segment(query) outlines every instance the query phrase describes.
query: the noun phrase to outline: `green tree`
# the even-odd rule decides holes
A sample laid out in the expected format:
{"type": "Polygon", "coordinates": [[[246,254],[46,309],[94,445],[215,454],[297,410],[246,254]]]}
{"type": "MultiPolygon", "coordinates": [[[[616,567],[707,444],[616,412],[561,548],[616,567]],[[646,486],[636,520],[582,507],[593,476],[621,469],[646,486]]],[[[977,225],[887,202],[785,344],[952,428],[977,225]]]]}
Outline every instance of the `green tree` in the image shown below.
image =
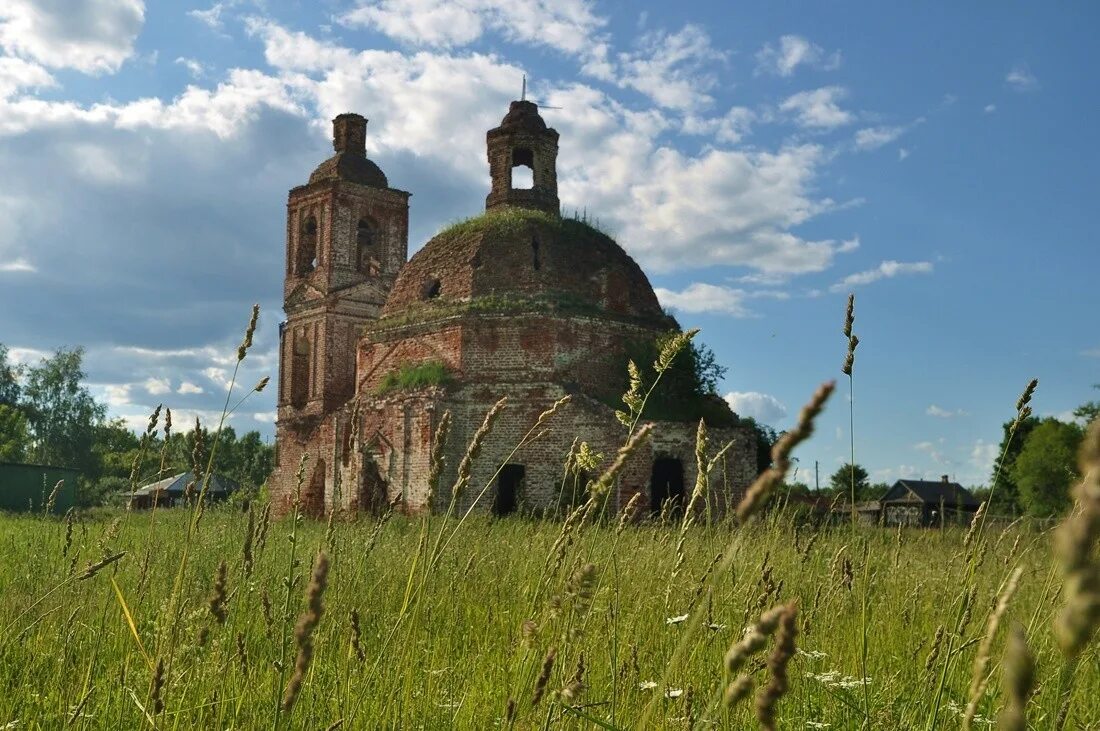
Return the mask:
{"type": "Polygon", "coordinates": [[[994,464],[990,485],[991,510],[999,514],[1010,513],[1014,514],[1022,510],[1017,483],[1013,475],[1015,462],[1031,432],[1039,425],[1040,421],[1037,417],[1031,416],[1020,422],[1010,444],[1009,439],[1014,421],[1005,422],[1002,427],[1002,439],[998,447],[997,454],[998,460],[1004,455],[1000,469],[994,464]]]}
{"type": "Polygon", "coordinates": [[[33,443],[31,456],[36,462],[76,468],[91,478],[98,477],[95,473],[98,466],[92,450],[95,440],[96,425],[105,417],[105,407],[95,401],[83,382],[85,375],[82,364],[84,352],[82,348],[67,349],[62,348],[49,358],[43,359],[40,364],[27,369],[23,397],[33,443]]]}
{"type": "Polygon", "coordinates": [[[0,404],[0,462],[18,462],[25,459],[29,443],[28,427],[26,417],[19,408],[5,404],[0,404]]]}
{"type": "Polygon", "coordinates": [[[8,348],[0,342],[0,405],[15,407],[20,403],[21,389],[19,379],[22,368],[8,362],[8,348]]]}
{"type": "MultiPolygon", "coordinates": [[[[1074,409],[1074,416],[1084,421],[1086,425],[1100,417],[1100,401],[1089,401],[1074,409]]],[[[1092,387],[1100,390],[1100,384],[1096,384],[1092,387]]]]}
{"type": "MultiPolygon", "coordinates": [[[[93,451],[96,463],[96,474],[101,477],[115,477],[129,479],[133,464],[140,447],[140,440],[122,419],[111,419],[95,425],[93,451]]],[[[159,444],[149,450],[159,467],[159,444]]]]}
{"type": "Polygon", "coordinates": [[[740,423],[753,429],[756,446],[756,471],[758,475],[772,466],[771,450],[779,436],[773,428],[765,424],[758,422],[753,417],[740,417],[740,423]]]}
{"type": "Polygon", "coordinates": [[[1012,476],[1019,489],[1019,500],[1026,514],[1038,517],[1047,517],[1061,513],[1071,505],[1069,489],[1076,477],[1076,454],[1083,437],[1083,430],[1075,424],[1068,424],[1053,418],[1045,418],[1029,434],[1012,468],[1012,476]]]}
{"type": "Polygon", "coordinates": [[[860,465],[845,464],[839,468],[830,476],[829,485],[833,493],[845,496],[851,495],[853,475],[855,482],[856,500],[866,499],[869,486],[869,475],[866,469],[860,465]]]}

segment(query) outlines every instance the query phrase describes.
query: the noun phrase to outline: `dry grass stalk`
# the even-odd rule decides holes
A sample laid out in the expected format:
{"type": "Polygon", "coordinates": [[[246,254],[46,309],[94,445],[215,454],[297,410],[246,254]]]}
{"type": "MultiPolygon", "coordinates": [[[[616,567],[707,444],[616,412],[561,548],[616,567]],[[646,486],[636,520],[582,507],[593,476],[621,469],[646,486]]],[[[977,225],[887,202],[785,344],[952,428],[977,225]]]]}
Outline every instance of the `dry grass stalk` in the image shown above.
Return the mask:
{"type": "Polygon", "coordinates": [[[723,695],[723,703],[727,708],[731,708],[750,695],[753,689],[753,685],[751,677],[747,674],[740,674],[726,688],[723,695]]]}
{"type": "Polygon", "coordinates": [[[324,552],[319,552],[314,565],[311,580],[306,590],[306,611],[301,614],[295,628],[295,639],[297,647],[297,653],[294,670],[285,690],[282,701],[282,709],[287,712],[291,711],[297,699],[313,656],[313,647],[312,636],[323,614],[322,597],[326,587],[330,560],[324,552]]]}
{"type": "Polygon", "coordinates": [[[925,673],[930,673],[936,662],[941,651],[943,639],[945,634],[945,626],[941,624],[937,628],[930,651],[926,659],[924,667],[925,673]]]}
{"type": "Polygon", "coordinates": [[[211,615],[218,624],[224,624],[227,618],[227,564],[223,558],[219,564],[216,570],[211,596],[208,598],[207,605],[211,615]]]}
{"type": "Polygon", "coordinates": [[[756,512],[773,490],[785,477],[790,467],[790,454],[795,446],[809,437],[813,431],[813,421],[821,411],[835,387],[835,382],[830,381],[820,386],[807,405],[803,407],[797,425],[791,430],[782,435],[772,448],[773,465],[759,476],[747,492],[737,508],[737,518],[744,523],[756,512]]]}
{"type": "Polygon", "coordinates": [[[562,697],[571,702],[577,700],[585,688],[584,677],[586,669],[584,661],[584,656],[583,652],[579,654],[577,666],[573,675],[560,692],[562,697]]]}
{"type": "Polygon", "coordinates": [[[773,650],[767,661],[767,666],[770,674],[769,683],[756,696],[756,714],[761,727],[769,731],[774,731],[776,727],[776,705],[781,697],[786,694],[789,687],[787,667],[796,650],[795,641],[797,633],[797,606],[792,603],[782,607],[773,650]]]}
{"type": "Polygon", "coordinates": [[[253,566],[253,555],[252,548],[256,530],[255,521],[254,506],[250,502],[247,514],[247,524],[242,552],[244,573],[247,578],[251,575],[253,566]]]}
{"type": "Polygon", "coordinates": [[[645,424],[631,435],[627,442],[620,449],[615,459],[599,478],[593,482],[590,491],[591,496],[590,501],[607,493],[630,457],[649,437],[653,428],[653,424],[645,424]]]}
{"type": "Polygon", "coordinates": [[[995,635],[1013,597],[1016,593],[1023,570],[1022,567],[1017,567],[1010,576],[997,600],[996,606],[988,618],[982,639],[975,657],[969,691],[969,699],[964,715],[963,724],[964,730],[969,728],[977,711],[977,707],[983,696],[989,679],[987,672],[992,652],[992,647],[995,635]]]}
{"type": "Polygon", "coordinates": [[[365,654],[362,645],[362,634],[359,614],[357,610],[352,610],[350,614],[351,640],[351,650],[361,664],[365,659],[365,654]]]}
{"type": "Polygon", "coordinates": [[[983,501],[979,506],[973,517],[967,532],[964,537],[963,544],[963,548],[969,548],[977,532],[978,527],[983,521],[983,517],[987,509],[988,501],[983,501]]]}
{"type": "Polygon", "coordinates": [[[48,514],[52,514],[56,505],[57,497],[64,483],[64,479],[57,481],[50,493],[45,504],[44,512],[48,514]]]}
{"type": "Polygon", "coordinates": [[[127,552],[118,552],[118,553],[108,556],[95,563],[89,564],[77,579],[82,581],[90,579],[96,575],[102,569],[115,563],[125,556],[127,552]]]}
{"type": "Polygon", "coordinates": [[[472,465],[480,454],[484,441],[492,430],[494,424],[507,402],[506,397],[496,402],[487,413],[482,423],[473,436],[459,465],[457,478],[452,488],[452,499],[457,500],[468,485],[472,471],[472,465]]]}
{"type": "Polygon", "coordinates": [[[450,431],[452,417],[449,410],[443,412],[434,435],[430,458],[429,472],[427,480],[427,493],[426,504],[430,511],[434,503],[440,480],[445,464],[445,451],[450,431]]]}
{"type": "Polygon", "coordinates": [[[259,312],[259,304],[254,304],[252,308],[250,319],[244,338],[237,352],[237,362],[243,361],[248,350],[252,345],[254,333],[257,325],[259,312]]]}
{"type": "Polygon", "coordinates": [[[1095,556],[1096,548],[1100,541],[1100,418],[1090,425],[1080,449],[1079,468],[1082,479],[1074,488],[1075,507],[1059,527],[1056,534],[1056,554],[1064,573],[1064,603],[1055,620],[1055,630],[1061,650],[1069,659],[1076,659],[1088,645],[1100,622],[1100,563],[1095,556]]]}
{"type": "Polygon", "coordinates": [[[164,710],[164,704],[163,693],[166,681],[166,673],[163,657],[158,659],[151,682],[150,701],[149,705],[152,707],[154,715],[160,715],[164,710]]]}
{"type": "Polygon", "coordinates": [[[642,492],[635,492],[628,501],[621,512],[619,521],[616,530],[617,535],[622,533],[628,525],[632,522],[643,494],[642,492]]]}
{"type": "Polygon", "coordinates": [[[1027,726],[1026,707],[1031,695],[1035,679],[1035,664],[1027,645],[1027,640],[1022,626],[1016,624],[1011,628],[1002,663],[1005,706],[997,716],[997,726],[1000,731],[1027,731],[1027,726]]]}
{"type": "Polygon", "coordinates": [[[245,638],[243,632],[238,632],[236,635],[236,649],[238,661],[242,674],[247,675],[248,673],[248,657],[245,642],[245,638]]]}
{"type": "Polygon", "coordinates": [[[556,657],[556,647],[551,647],[544,658],[540,672],[536,682],[532,698],[532,706],[538,706],[544,696],[552,672],[556,657]]]}

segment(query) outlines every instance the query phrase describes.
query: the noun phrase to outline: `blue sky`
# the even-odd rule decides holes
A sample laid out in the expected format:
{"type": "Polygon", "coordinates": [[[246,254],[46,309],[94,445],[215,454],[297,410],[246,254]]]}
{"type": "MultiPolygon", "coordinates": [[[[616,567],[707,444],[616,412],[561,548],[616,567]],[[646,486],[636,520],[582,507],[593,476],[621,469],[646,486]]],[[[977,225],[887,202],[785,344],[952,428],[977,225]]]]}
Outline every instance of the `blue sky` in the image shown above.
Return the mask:
{"type": "MultiPolygon", "coordinates": [[[[736,409],[783,429],[819,382],[839,376],[846,343],[840,333],[847,292],[857,297],[856,456],[880,480],[949,473],[968,485],[986,481],[999,433],[1027,379],[1040,378],[1036,412],[1060,416],[1091,397],[1100,378],[1100,328],[1096,327],[1099,224],[1093,212],[1100,149],[1095,136],[1097,54],[1090,35],[1100,17],[1094,3],[1034,5],[851,3],[674,3],[523,0],[327,0],[323,2],[157,2],[137,0],[7,0],[0,13],[0,340],[29,362],[61,345],[84,345],[94,392],[134,426],[160,401],[184,417],[217,413],[250,303],[262,305],[261,329],[243,381],[276,372],[286,194],[330,151],[328,119],[346,110],[369,117],[368,150],[396,186],[412,192],[410,250],[418,249],[440,226],[481,209],[488,188],[483,132],[497,123],[528,74],[531,97],[551,107],[543,115],[562,134],[559,173],[563,205],[589,211],[645,267],[664,304],[701,335],[730,369],[722,389],[736,409]]],[[[845,459],[848,447],[847,381],[800,455],[801,479],[820,461],[823,479],[845,459]]],[[[234,417],[235,427],[272,433],[273,395],[269,390],[234,417]]]]}

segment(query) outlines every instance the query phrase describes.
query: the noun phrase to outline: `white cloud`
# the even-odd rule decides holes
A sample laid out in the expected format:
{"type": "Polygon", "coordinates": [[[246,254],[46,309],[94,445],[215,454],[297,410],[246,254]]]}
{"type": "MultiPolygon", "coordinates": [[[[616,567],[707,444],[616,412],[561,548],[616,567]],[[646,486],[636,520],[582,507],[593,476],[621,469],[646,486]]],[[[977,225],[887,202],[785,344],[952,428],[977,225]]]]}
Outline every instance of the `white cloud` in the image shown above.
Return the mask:
{"type": "Polygon", "coordinates": [[[107,384],[102,387],[104,400],[107,405],[113,408],[117,408],[131,403],[131,397],[130,392],[131,388],[131,384],[107,384]]]}
{"type": "Polygon", "coordinates": [[[29,261],[23,257],[18,257],[8,261],[0,261],[0,273],[32,273],[37,272],[37,268],[29,261]]]}
{"type": "Polygon", "coordinates": [[[871,150],[876,149],[896,140],[907,130],[902,126],[886,126],[884,127],[875,127],[862,129],[856,132],[855,139],[855,144],[858,150],[871,150]]]}
{"type": "Polygon", "coordinates": [[[997,444],[988,443],[981,439],[977,439],[971,450],[970,461],[979,475],[991,475],[995,462],[999,456],[999,449],[997,444]]]}
{"type": "Polygon", "coordinates": [[[448,47],[467,45],[475,41],[490,29],[511,40],[533,45],[544,45],[571,55],[585,55],[591,52],[594,33],[607,22],[595,14],[588,0],[381,0],[377,2],[364,2],[341,17],[341,22],[352,27],[370,26],[399,41],[416,45],[448,47]]]}
{"type": "Polygon", "coordinates": [[[204,76],[206,70],[204,64],[194,58],[182,57],[177,57],[174,63],[185,67],[193,78],[198,79],[204,76]]]}
{"type": "Polygon", "coordinates": [[[188,381],[182,381],[176,392],[181,395],[196,394],[200,394],[204,393],[204,389],[200,386],[188,381]]]}
{"type": "Polygon", "coordinates": [[[188,11],[187,15],[193,18],[214,31],[221,31],[223,24],[221,16],[226,7],[226,3],[220,2],[214,4],[206,10],[194,9],[188,11]]]}
{"type": "Polygon", "coordinates": [[[1081,356],[1082,355],[1086,357],[1096,358],[1100,358],[1100,347],[1095,348],[1087,349],[1081,352],[1081,356]]]}
{"type": "Polygon", "coordinates": [[[756,392],[734,392],[727,393],[724,397],[734,412],[741,416],[750,417],[764,424],[774,425],[787,416],[787,407],[772,395],[756,392]]]}
{"type": "Polygon", "coordinates": [[[785,77],[791,77],[800,65],[830,70],[840,67],[841,55],[839,51],[827,55],[821,47],[798,35],[785,35],[780,37],[778,44],[768,43],[757,52],[756,57],[757,64],[756,73],[769,73],[785,77]]]}
{"type": "Polygon", "coordinates": [[[933,264],[927,261],[913,262],[900,262],[892,260],[884,261],[876,268],[848,275],[844,279],[830,287],[830,291],[837,292],[856,286],[868,284],[884,279],[888,279],[905,274],[928,273],[933,272],[933,264]]]}
{"type": "Polygon", "coordinates": [[[996,105],[991,103],[986,105],[983,110],[985,114],[989,114],[994,113],[997,109],[996,105]]]}
{"type": "Polygon", "coordinates": [[[737,317],[749,317],[753,314],[743,305],[746,299],[761,298],[788,299],[787,293],[773,290],[749,291],[704,283],[696,282],[678,292],[662,288],[656,288],[655,292],[663,306],[686,313],[703,313],[707,312],[727,314],[737,317]]]}
{"type": "Polygon", "coordinates": [[[148,378],[143,384],[144,389],[151,395],[161,395],[169,393],[172,391],[170,379],[166,378],[148,378]]]}
{"type": "Polygon", "coordinates": [[[898,148],[898,157],[899,161],[903,161],[910,156],[910,151],[905,148],[898,148]]]}
{"type": "Polygon", "coordinates": [[[1035,76],[1025,64],[1018,64],[1009,71],[1005,78],[1005,83],[1014,90],[1023,92],[1032,91],[1038,88],[1039,84],[1038,80],[1035,76]]]}
{"type": "Polygon", "coordinates": [[[202,370],[203,375],[226,391],[230,388],[230,380],[228,371],[224,368],[214,367],[209,367],[202,370]]]}
{"type": "Polygon", "coordinates": [[[949,409],[945,409],[935,404],[930,404],[926,410],[927,415],[939,418],[951,418],[964,416],[968,416],[970,413],[962,409],[951,410],[949,409]]]}
{"type": "Polygon", "coordinates": [[[30,58],[52,68],[73,68],[86,73],[113,73],[134,53],[133,44],[144,23],[144,4],[142,0],[83,0],[76,2],[65,0],[6,0],[0,7],[0,45],[7,53],[30,58]]]}
{"type": "MultiPolygon", "coordinates": [[[[620,54],[614,70],[600,75],[605,81],[615,81],[620,87],[631,88],[649,97],[661,107],[686,111],[708,105],[713,99],[705,92],[714,85],[713,77],[705,72],[706,64],[723,59],[725,55],[713,48],[709,35],[702,28],[688,24],[676,33],[654,32],[639,38],[639,48],[634,52],[620,54]]],[[[731,121],[729,130],[737,123],[731,121]]]]}
{"type": "Polygon", "coordinates": [[[273,410],[271,411],[253,413],[253,418],[257,421],[263,423],[274,423],[277,417],[277,412],[273,410]]]}
{"type": "Polygon", "coordinates": [[[0,98],[5,98],[22,89],[36,89],[56,86],[56,81],[48,71],[40,65],[22,59],[9,56],[0,56],[0,98]]]}
{"type": "Polygon", "coordinates": [[[841,108],[838,103],[847,96],[847,90],[839,86],[827,86],[815,90],[799,92],[789,97],[779,105],[780,110],[794,114],[802,127],[821,129],[831,129],[848,124],[854,120],[854,114],[841,108]]]}
{"type": "Polygon", "coordinates": [[[929,441],[923,441],[914,445],[914,449],[925,453],[935,463],[939,465],[950,464],[951,460],[947,459],[941,451],[943,439],[941,439],[939,445],[929,441]]]}

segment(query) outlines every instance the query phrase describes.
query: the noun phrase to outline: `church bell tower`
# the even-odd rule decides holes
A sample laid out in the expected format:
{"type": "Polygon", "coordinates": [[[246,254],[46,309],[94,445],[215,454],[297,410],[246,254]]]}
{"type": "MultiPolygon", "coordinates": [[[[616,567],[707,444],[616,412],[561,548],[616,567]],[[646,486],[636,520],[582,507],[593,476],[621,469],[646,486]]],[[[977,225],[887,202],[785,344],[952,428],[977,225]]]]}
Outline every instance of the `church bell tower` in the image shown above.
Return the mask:
{"type": "Polygon", "coordinates": [[[277,429],[281,446],[293,430],[299,438],[355,394],[356,344],[365,325],[378,317],[397,274],[407,259],[408,193],[390,187],[384,172],[366,156],[366,119],[360,115],[346,112],[333,119],[333,156],[320,164],[312,173],[307,184],[292,189],[288,197],[284,294],[285,321],[280,332],[280,369],[277,429]]]}

